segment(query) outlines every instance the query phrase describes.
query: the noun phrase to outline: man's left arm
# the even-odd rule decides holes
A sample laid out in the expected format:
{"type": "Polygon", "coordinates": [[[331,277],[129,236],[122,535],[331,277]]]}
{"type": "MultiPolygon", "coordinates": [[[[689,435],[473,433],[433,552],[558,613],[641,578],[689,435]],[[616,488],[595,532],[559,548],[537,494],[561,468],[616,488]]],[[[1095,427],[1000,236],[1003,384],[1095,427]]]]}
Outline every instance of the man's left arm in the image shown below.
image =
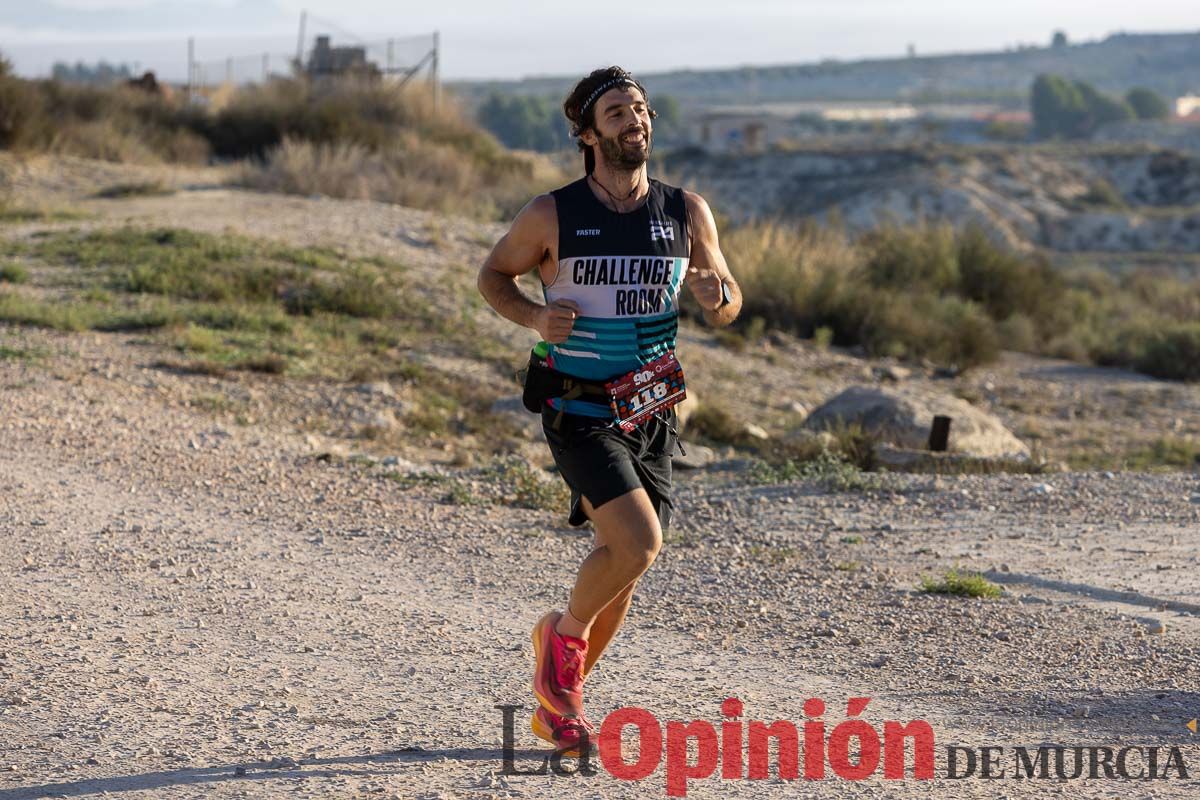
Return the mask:
{"type": "Polygon", "coordinates": [[[702,308],[705,320],[709,326],[720,327],[729,326],[737,317],[742,307],[742,296],[740,288],[732,276],[719,246],[716,222],[706,201],[696,193],[684,191],[691,241],[690,260],[685,282],[702,308]],[[728,287],[731,299],[726,303],[722,285],[728,287]]]}

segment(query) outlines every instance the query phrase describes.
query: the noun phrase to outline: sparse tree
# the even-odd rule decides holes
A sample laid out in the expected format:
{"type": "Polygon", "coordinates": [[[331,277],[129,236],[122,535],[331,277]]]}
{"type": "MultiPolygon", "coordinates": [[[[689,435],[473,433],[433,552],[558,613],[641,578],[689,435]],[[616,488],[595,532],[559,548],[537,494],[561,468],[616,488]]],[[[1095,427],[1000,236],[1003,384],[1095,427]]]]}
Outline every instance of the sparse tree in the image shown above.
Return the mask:
{"type": "Polygon", "coordinates": [[[1051,46],[1056,49],[1064,48],[1068,46],[1068,41],[1066,33],[1061,30],[1057,30],[1053,33],[1051,46]]]}
{"type": "Polygon", "coordinates": [[[502,94],[497,92],[490,95],[479,109],[477,115],[478,121],[508,147],[541,151],[552,151],[567,145],[566,124],[556,106],[546,98],[531,96],[502,94]]]}
{"type": "Polygon", "coordinates": [[[1142,87],[1137,87],[1129,91],[1126,96],[1126,101],[1139,119],[1148,120],[1169,118],[1171,114],[1171,109],[1169,104],[1162,96],[1150,89],[1142,87]]]}
{"type": "Polygon", "coordinates": [[[1074,84],[1060,76],[1043,74],[1035,79],[1031,92],[1031,108],[1036,132],[1040,137],[1047,138],[1055,136],[1078,136],[1086,120],[1087,110],[1082,94],[1074,84]]]}
{"type": "Polygon", "coordinates": [[[657,115],[653,123],[654,139],[658,142],[671,139],[679,135],[682,116],[680,103],[674,96],[662,94],[650,96],[651,103],[657,115]]]}
{"type": "Polygon", "coordinates": [[[1078,80],[1075,84],[1083,97],[1088,114],[1086,127],[1088,134],[1100,125],[1134,119],[1136,115],[1132,107],[1122,98],[1110,96],[1098,90],[1090,84],[1078,80]]]}
{"type": "Polygon", "coordinates": [[[1031,106],[1036,133],[1043,138],[1058,136],[1070,138],[1080,138],[1088,136],[1099,126],[1112,122],[1128,120],[1136,116],[1130,104],[1123,99],[1110,96],[1099,91],[1093,85],[1080,81],[1070,81],[1060,76],[1043,74],[1037,77],[1031,91],[1031,106]]]}

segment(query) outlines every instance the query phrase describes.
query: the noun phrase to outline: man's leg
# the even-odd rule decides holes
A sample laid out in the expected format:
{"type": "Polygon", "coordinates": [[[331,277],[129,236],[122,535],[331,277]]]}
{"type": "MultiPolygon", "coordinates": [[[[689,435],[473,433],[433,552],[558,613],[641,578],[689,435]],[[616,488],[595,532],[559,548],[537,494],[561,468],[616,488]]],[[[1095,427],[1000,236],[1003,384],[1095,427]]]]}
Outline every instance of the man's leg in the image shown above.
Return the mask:
{"type": "Polygon", "coordinates": [[[621,627],[632,602],[633,595],[637,584],[636,579],[620,593],[596,618],[591,627],[588,640],[589,644],[584,665],[584,676],[589,674],[621,627]]]}
{"type": "MultiPolygon", "coordinates": [[[[588,639],[600,616],[610,605],[614,606],[599,630],[604,647],[615,633],[628,608],[635,582],[652,564],[661,546],[662,535],[658,516],[645,490],[639,487],[594,509],[583,498],[584,508],[595,526],[597,546],[582,563],[568,607],[568,613],[563,615],[555,629],[561,634],[588,639]]],[[[589,640],[589,657],[592,646],[589,640]]]]}
{"type": "MultiPolygon", "coordinates": [[[[631,605],[633,596],[637,583],[637,578],[627,586],[601,611],[592,624],[588,639],[589,644],[584,669],[585,676],[590,673],[620,628],[631,605]]],[[[581,508],[590,520],[593,515],[593,510],[586,496],[580,496],[581,508]]],[[[594,549],[606,545],[605,537],[600,530],[594,528],[594,549]]]]}

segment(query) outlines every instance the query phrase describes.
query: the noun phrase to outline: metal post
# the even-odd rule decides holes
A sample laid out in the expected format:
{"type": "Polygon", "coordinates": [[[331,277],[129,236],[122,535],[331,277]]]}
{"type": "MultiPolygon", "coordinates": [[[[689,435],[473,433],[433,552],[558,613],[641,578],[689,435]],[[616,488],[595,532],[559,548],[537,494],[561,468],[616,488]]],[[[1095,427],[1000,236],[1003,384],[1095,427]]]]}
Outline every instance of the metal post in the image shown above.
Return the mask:
{"type": "Polygon", "coordinates": [[[439,61],[440,35],[438,31],[433,32],[433,52],[431,66],[431,77],[433,96],[433,107],[435,112],[438,110],[440,97],[439,76],[439,61]]]}
{"type": "Polygon", "coordinates": [[[307,11],[302,9],[299,27],[299,31],[296,60],[296,69],[297,73],[303,72],[304,63],[303,58],[303,51],[305,39],[305,35],[307,11]]]}
{"type": "Polygon", "coordinates": [[[934,415],[929,441],[929,450],[935,452],[946,452],[948,448],[948,444],[950,429],[952,421],[951,417],[940,415],[934,415]]]}

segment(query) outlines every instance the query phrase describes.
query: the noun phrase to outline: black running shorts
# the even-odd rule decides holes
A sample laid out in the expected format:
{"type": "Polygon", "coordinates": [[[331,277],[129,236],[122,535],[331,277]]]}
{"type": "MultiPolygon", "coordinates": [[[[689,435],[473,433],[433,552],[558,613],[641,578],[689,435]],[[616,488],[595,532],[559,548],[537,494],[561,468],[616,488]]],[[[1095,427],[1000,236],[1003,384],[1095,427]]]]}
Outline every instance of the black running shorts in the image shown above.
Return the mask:
{"type": "Polygon", "coordinates": [[[571,491],[569,525],[580,526],[587,520],[579,496],[586,496],[594,509],[639,487],[645,489],[658,515],[661,529],[665,532],[668,528],[673,504],[671,459],[677,444],[677,418],[674,407],[652,418],[628,433],[611,424],[611,420],[564,413],[559,431],[552,428],[558,410],[547,407],[542,410],[542,427],[556,465],[571,491]]]}

